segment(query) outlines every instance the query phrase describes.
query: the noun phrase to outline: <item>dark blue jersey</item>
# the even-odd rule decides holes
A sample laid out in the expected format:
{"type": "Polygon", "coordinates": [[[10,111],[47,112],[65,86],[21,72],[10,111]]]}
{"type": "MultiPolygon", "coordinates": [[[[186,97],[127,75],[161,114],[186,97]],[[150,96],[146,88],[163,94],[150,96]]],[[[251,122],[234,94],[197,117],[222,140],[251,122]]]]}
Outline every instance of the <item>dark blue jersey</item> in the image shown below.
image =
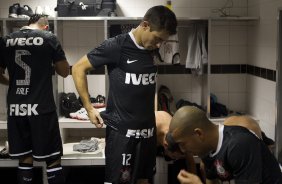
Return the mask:
{"type": "Polygon", "coordinates": [[[1,40],[0,48],[1,52],[0,57],[0,67],[7,68],[9,75],[9,88],[7,97],[8,109],[8,115],[15,116],[37,115],[53,111],[56,109],[53,95],[52,74],[54,73],[52,65],[56,62],[66,60],[65,55],[60,44],[55,35],[46,31],[31,29],[29,27],[25,27],[18,31],[17,31],[6,36],[1,40]]]}
{"type": "Polygon", "coordinates": [[[122,132],[128,132],[128,129],[137,130],[141,132],[134,132],[141,135],[142,131],[148,133],[152,131],[151,127],[155,127],[154,102],[155,89],[157,73],[157,68],[154,64],[152,55],[150,51],[146,50],[142,47],[138,46],[132,33],[124,34],[109,39],[105,41],[97,48],[88,53],[88,58],[95,69],[106,64],[108,70],[110,87],[109,88],[107,107],[106,112],[101,114],[106,124],[120,130],[122,132]]]}
{"type": "Polygon", "coordinates": [[[210,155],[203,159],[205,165],[206,171],[206,175],[208,179],[218,179],[222,181],[227,181],[233,179],[235,180],[236,184],[256,184],[260,183],[267,184],[282,184],[282,175],[280,170],[279,165],[274,156],[263,142],[251,132],[245,128],[237,126],[224,126],[224,130],[220,132],[222,139],[220,139],[218,147],[217,152],[212,155],[210,155]]]}

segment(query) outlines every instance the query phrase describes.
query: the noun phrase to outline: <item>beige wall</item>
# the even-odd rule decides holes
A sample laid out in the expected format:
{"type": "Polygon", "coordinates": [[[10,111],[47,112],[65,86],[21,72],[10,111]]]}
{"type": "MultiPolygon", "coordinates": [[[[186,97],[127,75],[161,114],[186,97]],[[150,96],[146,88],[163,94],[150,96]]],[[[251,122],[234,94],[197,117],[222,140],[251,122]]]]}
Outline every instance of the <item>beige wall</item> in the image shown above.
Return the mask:
{"type": "MultiPolygon", "coordinates": [[[[260,16],[260,21],[256,24],[249,26],[248,35],[248,64],[260,67],[269,69],[276,70],[277,44],[277,24],[278,8],[282,6],[282,0],[248,0],[248,10],[249,16],[260,16]]],[[[253,76],[248,75],[247,82],[248,98],[247,96],[248,111],[253,115],[260,119],[260,124],[262,128],[270,137],[274,138],[275,132],[275,107],[276,83],[272,81],[267,80],[253,76]]]]}

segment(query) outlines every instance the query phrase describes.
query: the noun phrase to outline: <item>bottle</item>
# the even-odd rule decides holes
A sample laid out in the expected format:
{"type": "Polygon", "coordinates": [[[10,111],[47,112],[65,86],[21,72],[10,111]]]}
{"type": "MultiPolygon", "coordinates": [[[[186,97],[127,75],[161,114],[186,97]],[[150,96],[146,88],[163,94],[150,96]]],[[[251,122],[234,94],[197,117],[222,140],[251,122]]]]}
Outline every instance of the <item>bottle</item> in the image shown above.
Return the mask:
{"type": "Polygon", "coordinates": [[[166,1],[166,7],[170,9],[171,11],[172,9],[172,5],[171,0],[167,0],[169,1],[166,1]]]}

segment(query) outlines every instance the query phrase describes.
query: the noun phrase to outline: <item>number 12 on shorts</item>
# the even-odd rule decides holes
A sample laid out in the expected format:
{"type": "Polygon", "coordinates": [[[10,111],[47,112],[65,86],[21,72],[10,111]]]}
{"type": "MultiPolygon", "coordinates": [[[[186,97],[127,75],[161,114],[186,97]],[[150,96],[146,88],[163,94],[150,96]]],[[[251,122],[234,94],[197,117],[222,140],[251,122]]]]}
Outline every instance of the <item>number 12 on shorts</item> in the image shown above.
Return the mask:
{"type": "Polygon", "coordinates": [[[122,154],[123,159],[122,164],[125,166],[129,166],[130,165],[130,161],[132,154],[122,154]]]}

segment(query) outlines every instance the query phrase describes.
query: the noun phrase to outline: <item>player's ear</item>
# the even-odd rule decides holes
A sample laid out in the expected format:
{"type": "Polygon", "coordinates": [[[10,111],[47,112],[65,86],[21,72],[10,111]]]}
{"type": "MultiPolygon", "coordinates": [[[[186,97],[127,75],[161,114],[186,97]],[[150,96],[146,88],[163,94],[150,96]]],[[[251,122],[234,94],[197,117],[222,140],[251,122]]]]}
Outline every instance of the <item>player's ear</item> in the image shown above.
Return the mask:
{"type": "Polygon", "coordinates": [[[45,25],[44,27],[45,28],[43,29],[48,31],[49,29],[49,25],[45,25]]]}
{"type": "Polygon", "coordinates": [[[150,29],[149,22],[147,21],[142,21],[141,24],[140,24],[143,29],[143,30],[150,29]]]}
{"type": "Polygon", "coordinates": [[[195,128],[194,131],[194,135],[200,138],[201,139],[203,139],[204,138],[204,134],[203,130],[199,128],[195,128]]]}

